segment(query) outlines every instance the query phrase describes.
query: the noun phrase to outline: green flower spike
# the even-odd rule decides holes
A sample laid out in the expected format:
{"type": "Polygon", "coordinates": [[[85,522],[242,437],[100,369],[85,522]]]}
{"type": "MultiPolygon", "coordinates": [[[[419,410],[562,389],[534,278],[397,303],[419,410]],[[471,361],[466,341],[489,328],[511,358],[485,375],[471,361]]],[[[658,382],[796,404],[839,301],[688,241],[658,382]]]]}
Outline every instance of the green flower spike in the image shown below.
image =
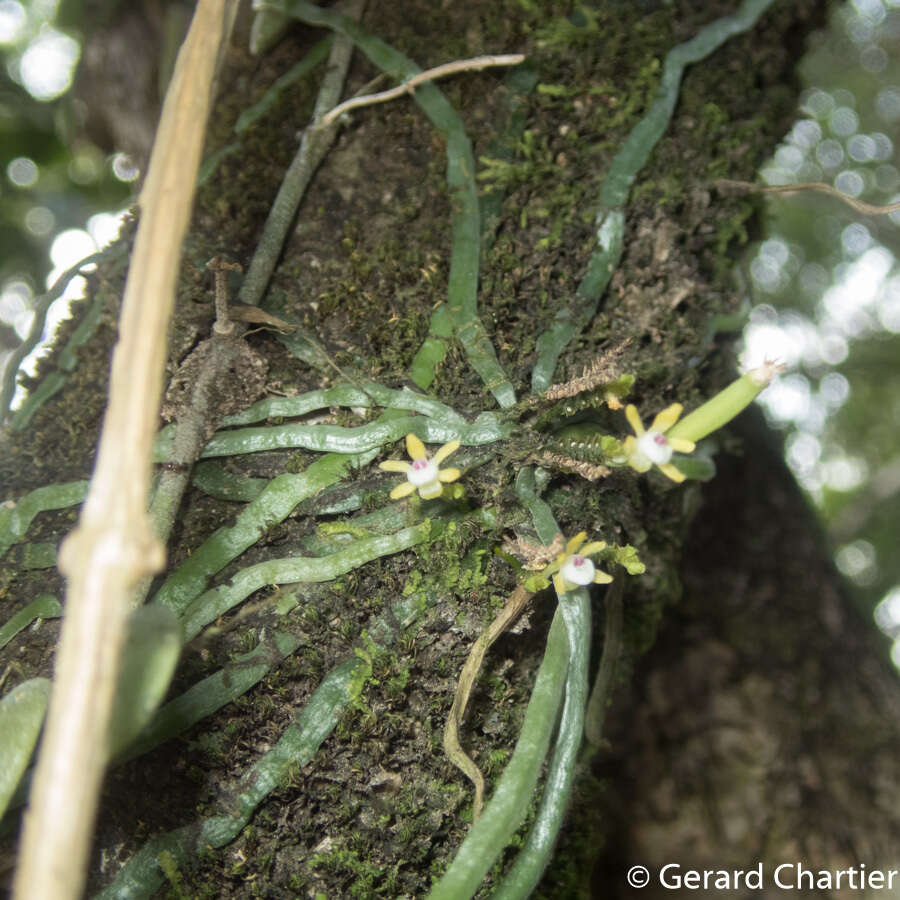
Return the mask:
{"type": "Polygon", "coordinates": [[[407,482],[399,485],[390,492],[391,499],[400,499],[417,491],[422,499],[434,499],[441,495],[444,483],[449,483],[457,480],[461,474],[460,470],[455,468],[440,469],[438,465],[460,447],[460,441],[455,440],[441,446],[431,459],[427,455],[423,442],[415,435],[410,433],[406,437],[406,447],[412,462],[397,460],[388,460],[380,463],[380,468],[386,471],[406,473],[407,482]]]}
{"type": "Polygon", "coordinates": [[[554,587],[559,594],[593,583],[604,584],[613,581],[612,576],[597,569],[594,564],[588,557],[605,549],[606,543],[602,541],[589,543],[582,547],[587,538],[586,532],[581,532],[567,542],[565,550],[558,555],[556,559],[539,574],[544,579],[552,574],[554,587]]]}
{"type": "Polygon", "coordinates": [[[659,413],[654,419],[649,430],[645,430],[635,406],[630,403],[625,410],[626,416],[636,435],[625,438],[624,449],[630,466],[639,472],[646,472],[655,464],[669,479],[681,483],[686,477],[670,462],[673,452],[690,453],[695,449],[695,442],[686,439],[675,437],[667,437],[665,433],[675,425],[683,409],[682,405],[677,403],[671,405],[659,413]]]}
{"type": "Polygon", "coordinates": [[[750,404],[755,397],[784,369],[783,365],[767,360],[764,364],[747,372],[672,427],[668,440],[674,445],[676,439],[685,439],[689,441],[699,441],[714,431],[726,424],[750,404]]]}

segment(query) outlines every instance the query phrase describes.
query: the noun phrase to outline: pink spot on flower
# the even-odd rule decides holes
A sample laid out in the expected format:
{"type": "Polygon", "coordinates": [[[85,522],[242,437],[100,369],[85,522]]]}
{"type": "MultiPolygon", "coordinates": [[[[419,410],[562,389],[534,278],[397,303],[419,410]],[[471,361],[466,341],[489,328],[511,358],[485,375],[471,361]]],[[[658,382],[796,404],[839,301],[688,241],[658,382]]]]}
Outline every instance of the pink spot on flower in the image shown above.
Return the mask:
{"type": "Polygon", "coordinates": [[[654,443],[661,447],[666,446],[668,442],[665,436],[661,433],[656,433],[653,438],[654,443]]]}
{"type": "Polygon", "coordinates": [[[574,555],[571,560],[572,564],[577,567],[582,566],[586,562],[586,558],[579,555],[574,555]]]}
{"type": "Polygon", "coordinates": [[[428,464],[428,459],[417,459],[412,462],[412,469],[418,471],[427,468],[428,464]]]}

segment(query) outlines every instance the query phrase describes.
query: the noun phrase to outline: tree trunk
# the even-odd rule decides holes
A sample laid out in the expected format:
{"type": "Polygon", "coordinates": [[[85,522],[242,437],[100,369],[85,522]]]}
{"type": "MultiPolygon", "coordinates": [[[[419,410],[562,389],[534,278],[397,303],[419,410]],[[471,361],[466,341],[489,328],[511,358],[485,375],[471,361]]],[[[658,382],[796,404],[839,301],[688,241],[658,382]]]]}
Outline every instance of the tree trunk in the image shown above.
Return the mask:
{"type": "MultiPolygon", "coordinates": [[[[607,729],[609,744],[579,775],[574,806],[542,896],[630,896],[625,871],[644,864],[652,876],[644,896],[671,896],[656,874],[668,862],[695,869],[749,869],[763,863],[768,892],[776,864],[795,861],[813,870],[885,865],[895,818],[900,689],[868,615],[850,607],[818,526],[757,415],[721,435],[713,482],[680,486],[622,468],[598,483],[556,470],[546,496],[563,530],[636,546],[648,572],[625,585],[625,647],[607,729]]],[[[301,644],[253,690],[183,736],[110,772],[101,816],[91,883],[100,888],[146,839],[228,808],[240,777],[280,736],[332,666],[369,650],[365,631],[385,604],[421,582],[442,590],[442,600],[391,654],[378,655],[355,703],[312,761],[269,795],[235,842],[187,864],[173,860],[167,875],[189,896],[422,896],[466,835],[470,785],[443,755],[440,738],[460,668],[472,643],[514,585],[511,568],[488,553],[504,535],[468,523],[437,547],[385,557],[331,583],[307,587],[291,619],[276,615],[271,590],[187,646],[177,681],[181,690],[252,647],[268,627],[292,629],[301,644]]],[[[527,52],[538,86],[525,92],[492,71],[460,75],[440,86],[462,115],[479,159],[504,205],[486,225],[478,314],[520,398],[527,396],[537,337],[573,299],[596,245],[597,199],[612,157],[655,97],[664,53],[734,7],[734,3],[604,3],[594,10],[528,3],[373,4],[362,24],[424,67],[484,53],[527,52]]],[[[808,31],[822,20],[820,3],[777,4],[756,26],[686,72],[675,117],[631,191],[623,259],[595,317],[562,357],[555,381],[579,374],[604,349],[630,339],[619,366],[637,378],[631,398],[648,417],[674,401],[692,409],[728,382],[730,361],[716,340],[715,318],[739,309],[729,272],[753,223],[754,204],[714,193],[715,178],[750,179],[790,123],[796,99],[790,76],[808,31]]],[[[268,366],[267,391],[292,395],[341,381],[340,372],[400,388],[428,331],[432,309],[445,302],[454,195],[445,181],[444,141],[409,98],[352,113],[312,184],[269,289],[266,309],[304,327],[330,359],[320,370],[302,361],[268,330],[247,338],[268,366]]],[[[312,106],[321,66],[277,95],[265,93],[325,35],[298,25],[261,59],[234,47],[224,71],[206,155],[231,145],[201,190],[185,257],[170,358],[170,377],[214,319],[205,261],[222,251],[246,266],[312,106]],[[250,129],[234,132],[238,116],[265,96],[269,107],[250,129]]],[[[88,475],[113,328],[108,317],[83,349],[64,390],[37,412],[29,430],[6,437],[4,474],[21,489],[88,475]]],[[[465,746],[494,783],[518,732],[556,599],[541,594],[526,624],[491,649],[462,731],[465,746]]],[[[168,551],[171,571],[241,508],[196,489],[189,494],[168,551]]],[[[428,390],[468,419],[497,405],[454,342],[428,390]]],[[[472,506],[495,504],[514,526],[512,482],[525,450],[513,436],[506,457],[475,470],[465,485],[472,506]]],[[[314,518],[297,514],[269,530],[241,559],[241,565],[290,555],[316,529],[314,518]]],[[[259,478],[302,469],[317,455],[296,451],[235,456],[228,469],[259,478]]],[[[60,588],[47,571],[20,573],[16,598],[1,598],[3,622],[31,596],[60,588]]],[[[28,676],[50,670],[53,631],[47,627],[28,640],[28,676]]],[[[386,480],[370,465],[351,478],[372,504],[384,502],[386,480]]],[[[91,280],[112,305],[123,274],[110,264],[91,280]]],[[[358,90],[377,73],[357,58],[346,94],[358,90]]],[[[43,526],[47,540],[66,532],[66,515],[55,514],[43,526]]],[[[595,598],[597,648],[603,640],[602,594],[595,598]]]]}
{"type": "MultiPolygon", "coordinates": [[[[870,611],[855,609],[835,570],[818,521],[783,464],[780,444],[757,413],[741,421],[739,452],[721,457],[717,478],[704,488],[685,547],[681,570],[683,593],[675,608],[667,610],[654,648],[636,663],[634,680],[618,695],[610,724],[610,752],[594,773],[603,780],[603,832],[609,837],[595,865],[597,896],[631,896],[624,877],[630,865],[645,865],[654,873],[647,896],[678,896],[698,893],[659,888],[655,873],[667,864],[678,864],[669,879],[690,870],[754,870],[762,863],[764,896],[780,895],[774,873],[781,864],[780,883],[814,893],[796,866],[812,872],[821,895],[851,896],[849,876],[835,883],[836,871],[855,867],[857,881],[867,868],[892,866],[892,835],[896,826],[897,771],[894,748],[899,711],[896,674],[887,657],[887,642],[873,629],[870,611]],[[830,874],[831,883],[819,879],[820,870],[830,874]]],[[[739,896],[759,896],[742,882],[731,886],[739,896]]]]}

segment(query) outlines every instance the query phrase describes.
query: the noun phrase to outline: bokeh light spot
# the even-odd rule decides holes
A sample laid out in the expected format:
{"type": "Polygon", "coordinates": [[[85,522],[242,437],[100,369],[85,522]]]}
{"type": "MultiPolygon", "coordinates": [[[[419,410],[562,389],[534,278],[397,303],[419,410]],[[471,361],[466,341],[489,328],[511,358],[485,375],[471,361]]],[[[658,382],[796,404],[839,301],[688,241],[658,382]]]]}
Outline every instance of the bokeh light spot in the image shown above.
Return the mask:
{"type": "Polygon", "coordinates": [[[121,181],[127,183],[135,181],[140,175],[140,170],[134,163],[130,156],[124,153],[117,153],[112,160],[112,167],[115,177],[121,181]]]}
{"type": "MultiPolygon", "coordinates": [[[[823,120],[828,117],[836,105],[833,97],[827,92],[818,88],[814,88],[805,92],[801,98],[801,110],[816,119],[823,120]]],[[[900,92],[897,94],[897,117],[900,118],[900,92]]]]}
{"type": "Polygon", "coordinates": [[[42,206],[34,206],[29,209],[25,216],[24,222],[25,226],[29,233],[37,237],[45,237],[51,233],[56,223],[56,218],[52,211],[46,207],[42,206]]]}
{"type": "Polygon", "coordinates": [[[900,586],[895,586],[884,596],[877,606],[874,613],[876,622],[883,631],[894,638],[900,630],[900,586]]]}
{"type": "Polygon", "coordinates": [[[823,462],[823,475],[825,486],[832,490],[842,492],[850,492],[859,487],[865,480],[868,474],[868,467],[863,459],[843,455],[823,462]]]}
{"type": "Polygon", "coordinates": [[[826,169],[834,169],[841,165],[844,159],[844,150],[842,144],[833,138],[829,138],[820,142],[816,149],[816,160],[826,169]]]}
{"type": "Polygon", "coordinates": [[[87,231],[80,229],[70,229],[60,233],[53,241],[50,251],[50,257],[56,271],[47,277],[49,286],[61,272],[70,267],[85,257],[95,252],[97,248],[92,237],[87,231]]]}
{"type": "Polygon", "coordinates": [[[36,100],[47,101],[54,99],[62,94],[69,88],[80,51],[79,44],[72,38],[48,26],[44,26],[36,37],[30,42],[19,63],[19,75],[25,88],[36,100]]]}
{"type": "Polygon", "coordinates": [[[883,48],[875,44],[871,44],[862,50],[859,57],[860,64],[869,72],[875,74],[882,72],[886,69],[888,62],[888,55],[883,48]]]}
{"type": "Polygon", "coordinates": [[[30,326],[32,315],[32,306],[33,292],[30,285],[22,278],[15,277],[6,281],[0,290],[0,322],[14,329],[20,339],[24,339],[30,326]]]}
{"type": "Polygon", "coordinates": [[[850,392],[850,388],[849,383],[845,376],[837,372],[829,372],[820,380],[819,390],[820,394],[831,409],[835,410],[845,403],[849,396],[850,392]]]}
{"type": "Polygon", "coordinates": [[[854,110],[849,107],[843,106],[834,110],[829,119],[829,127],[832,133],[841,137],[849,137],[857,132],[859,124],[859,120],[857,115],[854,110]]]}
{"type": "Polygon", "coordinates": [[[37,183],[39,176],[39,168],[30,158],[24,157],[16,157],[8,163],[6,171],[8,179],[17,187],[22,188],[28,188],[32,187],[37,183]]]}
{"type": "Polygon", "coordinates": [[[900,89],[894,86],[890,86],[881,89],[876,96],[875,104],[876,112],[882,120],[888,123],[893,123],[900,120],[900,89]]]}
{"type": "Polygon", "coordinates": [[[27,21],[26,13],[22,4],[13,0],[0,0],[0,44],[11,44],[16,42],[20,37],[27,21]]]}
{"type": "Polygon", "coordinates": [[[835,556],[835,562],[841,572],[856,583],[862,586],[873,583],[877,575],[877,566],[875,548],[870,542],[861,539],[845,545],[838,550],[835,556]]]}
{"type": "Polygon", "coordinates": [[[875,139],[869,135],[861,134],[855,134],[849,140],[847,144],[847,152],[852,159],[857,162],[866,162],[876,158],[878,148],[875,139]]]}

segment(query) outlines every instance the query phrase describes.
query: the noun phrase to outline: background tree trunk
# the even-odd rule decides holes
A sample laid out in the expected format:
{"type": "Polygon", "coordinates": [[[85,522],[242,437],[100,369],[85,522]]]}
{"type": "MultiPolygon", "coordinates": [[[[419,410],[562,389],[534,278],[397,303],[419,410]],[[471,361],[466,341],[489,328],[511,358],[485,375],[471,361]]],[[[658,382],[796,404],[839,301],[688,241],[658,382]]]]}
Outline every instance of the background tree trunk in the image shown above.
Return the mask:
{"type": "MultiPolygon", "coordinates": [[[[818,521],[783,464],[780,445],[757,412],[740,422],[740,452],[722,459],[718,477],[705,488],[686,542],[681,572],[684,592],[676,607],[667,611],[654,648],[637,663],[633,681],[618,697],[610,724],[611,752],[594,773],[603,779],[606,844],[598,859],[595,884],[612,897],[631,895],[622,875],[632,864],[657,867],[677,862],[685,869],[748,869],[762,862],[767,872],[764,895],[778,896],[771,875],[780,863],[800,863],[811,871],[892,865],[898,778],[894,748],[899,718],[897,676],[887,657],[887,643],[872,627],[870,611],[854,608],[835,570],[818,521]]],[[[648,896],[697,894],[656,888],[648,896]]]]}

